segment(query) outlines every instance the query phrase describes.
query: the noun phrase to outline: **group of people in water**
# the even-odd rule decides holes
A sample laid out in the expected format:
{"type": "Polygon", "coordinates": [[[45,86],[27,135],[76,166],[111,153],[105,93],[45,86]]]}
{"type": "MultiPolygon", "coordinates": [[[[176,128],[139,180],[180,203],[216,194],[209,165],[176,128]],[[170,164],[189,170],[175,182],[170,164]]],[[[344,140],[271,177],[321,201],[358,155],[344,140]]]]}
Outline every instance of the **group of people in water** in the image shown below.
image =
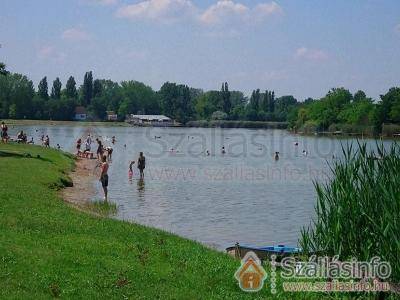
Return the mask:
{"type": "MultiPolygon", "coordinates": [[[[109,146],[105,146],[100,138],[96,138],[95,141],[97,146],[96,149],[96,158],[99,162],[95,167],[100,169],[99,181],[100,181],[103,189],[104,195],[104,200],[108,202],[108,187],[109,177],[108,172],[109,168],[109,164],[112,160],[113,147],[109,146]]],[[[93,152],[91,152],[93,140],[92,141],[92,137],[89,133],[84,142],[80,137],[76,142],[76,154],[78,157],[89,158],[94,158],[93,152]],[[84,149],[82,152],[82,144],[84,144],[84,149]]],[[[139,171],[141,181],[144,177],[144,171],[146,163],[146,160],[143,152],[140,152],[137,161],[137,167],[139,171]]],[[[134,161],[130,161],[128,175],[131,180],[134,174],[133,167],[136,162],[134,161]]],[[[111,143],[114,145],[117,141],[114,135],[111,139],[111,143]]],[[[123,146],[126,148],[126,145],[123,146]]]]}

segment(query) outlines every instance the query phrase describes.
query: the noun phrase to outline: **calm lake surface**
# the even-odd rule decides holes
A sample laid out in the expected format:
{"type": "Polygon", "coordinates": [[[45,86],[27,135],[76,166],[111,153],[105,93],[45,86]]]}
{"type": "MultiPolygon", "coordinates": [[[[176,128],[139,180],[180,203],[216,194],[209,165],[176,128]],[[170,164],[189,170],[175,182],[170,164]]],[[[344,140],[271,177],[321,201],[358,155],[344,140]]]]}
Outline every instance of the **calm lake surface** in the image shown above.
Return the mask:
{"type": "MultiPolygon", "coordinates": [[[[317,200],[312,180],[325,181],[330,174],[328,164],[341,156],[341,144],[356,140],[319,137],[310,137],[293,135],[283,130],[214,129],[194,128],[155,128],[111,127],[39,126],[17,126],[9,129],[12,136],[22,129],[39,144],[41,134],[48,134],[53,148],[58,142],[65,151],[75,152],[75,141],[80,137],[85,137],[89,131],[93,135],[102,137],[106,146],[111,144],[111,136],[117,139],[109,172],[109,200],[119,205],[117,218],[132,221],[166,230],[221,250],[237,242],[242,244],[257,245],[284,244],[297,245],[301,227],[309,224],[314,216],[314,206],[317,200]],[[139,151],[143,151],[146,158],[145,180],[139,180],[137,168],[132,179],[128,178],[128,167],[131,160],[137,160],[139,151]],[[280,160],[273,159],[275,151],[279,151],[280,160]],[[225,154],[220,153],[223,146],[227,149],[225,154]],[[307,155],[303,155],[303,150],[308,151],[307,155]],[[208,149],[210,156],[205,155],[208,149]]],[[[95,199],[102,199],[100,182],[94,182],[97,192],[95,199]]],[[[375,145],[375,140],[364,140],[371,146],[375,145]]],[[[388,146],[392,141],[383,141],[388,146]]],[[[97,148],[93,143],[92,152],[97,148]]]]}

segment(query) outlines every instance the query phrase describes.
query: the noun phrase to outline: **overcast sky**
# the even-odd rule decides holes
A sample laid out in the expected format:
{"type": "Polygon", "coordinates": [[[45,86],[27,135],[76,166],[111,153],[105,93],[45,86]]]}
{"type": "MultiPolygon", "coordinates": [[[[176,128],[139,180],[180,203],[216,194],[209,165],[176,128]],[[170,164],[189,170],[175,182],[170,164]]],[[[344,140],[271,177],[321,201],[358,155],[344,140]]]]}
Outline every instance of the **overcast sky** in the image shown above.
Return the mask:
{"type": "Polygon", "coordinates": [[[400,86],[400,0],[337,0],[333,1],[311,0],[254,1],[246,0],[229,1],[201,0],[28,0],[0,0],[0,61],[5,61],[9,70],[27,75],[36,84],[45,75],[50,82],[59,76],[64,85],[68,76],[73,75],[80,85],[85,71],[92,70],[95,78],[105,78],[117,81],[128,80],[142,81],[157,90],[166,81],[182,83],[207,90],[220,88],[222,81],[229,81],[230,89],[241,90],[247,94],[254,88],[275,90],[277,96],[291,94],[300,100],[309,97],[321,97],[332,87],[344,86],[353,92],[361,88],[369,95],[375,98],[392,86],[400,86]]]}

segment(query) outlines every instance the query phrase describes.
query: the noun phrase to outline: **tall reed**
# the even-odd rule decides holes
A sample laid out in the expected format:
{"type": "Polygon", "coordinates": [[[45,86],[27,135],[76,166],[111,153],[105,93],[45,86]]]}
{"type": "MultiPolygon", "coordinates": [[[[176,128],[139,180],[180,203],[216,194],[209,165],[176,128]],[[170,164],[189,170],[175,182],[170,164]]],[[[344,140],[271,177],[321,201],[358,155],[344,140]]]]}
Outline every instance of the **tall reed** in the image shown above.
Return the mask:
{"type": "Polygon", "coordinates": [[[355,149],[352,145],[342,146],[343,158],[331,165],[332,179],[326,183],[314,183],[317,193],[316,217],[311,227],[303,228],[300,243],[305,252],[319,252],[327,256],[339,255],[341,260],[355,257],[359,260],[365,260],[369,261],[372,257],[377,256],[391,264],[392,270],[391,281],[399,282],[400,278],[400,146],[395,143],[389,148],[385,149],[382,144],[376,144],[376,150],[368,150],[366,144],[357,143],[355,149]]]}

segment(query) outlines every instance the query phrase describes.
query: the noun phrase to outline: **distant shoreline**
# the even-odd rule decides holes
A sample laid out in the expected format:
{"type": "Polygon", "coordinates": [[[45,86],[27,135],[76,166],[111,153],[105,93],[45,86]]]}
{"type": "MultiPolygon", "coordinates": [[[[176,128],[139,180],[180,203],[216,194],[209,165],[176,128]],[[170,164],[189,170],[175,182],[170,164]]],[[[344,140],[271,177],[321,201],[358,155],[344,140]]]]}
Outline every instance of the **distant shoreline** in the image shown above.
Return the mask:
{"type": "MultiPolygon", "coordinates": [[[[322,132],[314,131],[295,131],[288,128],[288,123],[286,122],[245,121],[213,120],[214,121],[199,120],[201,121],[189,121],[186,125],[178,126],[168,126],[168,128],[223,128],[232,129],[236,128],[249,129],[275,129],[286,130],[292,134],[304,136],[314,136],[336,138],[346,137],[367,138],[373,138],[396,139],[400,138],[400,134],[394,134],[387,132],[386,134],[374,135],[366,132],[362,133],[358,132],[350,133],[342,131],[326,131],[322,132]]],[[[10,126],[61,126],[71,126],[94,127],[98,126],[121,127],[137,127],[125,122],[95,121],[57,121],[49,120],[3,119],[3,121],[10,126]]],[[[146,126],[147,128],[152,126],[146,126]]]]}
{"type": "Polygon", "coordinates": [[[1,121],[4,121],[7,125],[16,126],[30,126],[39,125],[56,126],[60,125],[71,126],[80,126],[84,127],[99,126],[103,126],[105,125],[119,127],[129,127],[132,126],[124,122],[120,122],[98,121],[63,121],[43,120],[39,120],[17,119],[5,119],[1,121]]]}

